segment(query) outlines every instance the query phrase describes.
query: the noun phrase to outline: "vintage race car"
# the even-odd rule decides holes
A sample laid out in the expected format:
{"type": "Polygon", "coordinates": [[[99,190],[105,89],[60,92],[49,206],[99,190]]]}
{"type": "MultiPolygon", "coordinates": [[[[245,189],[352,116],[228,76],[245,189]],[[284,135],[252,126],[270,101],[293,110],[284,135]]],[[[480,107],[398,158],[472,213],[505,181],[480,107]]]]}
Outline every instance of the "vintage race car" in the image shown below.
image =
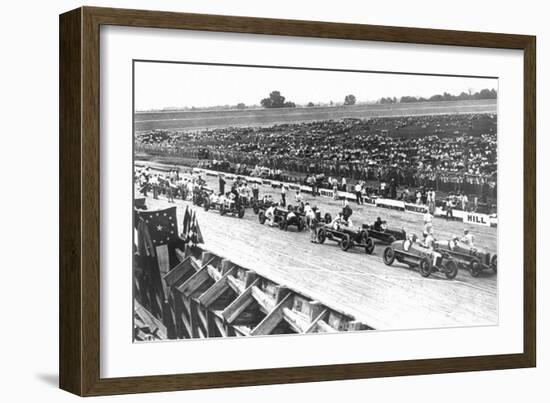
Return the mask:
{"type": "Polygon", "coordinates": [[[266,211],[269,207],[277,205],[277,203],[271,199],[265,200],[261,199],[263,200],[254,200],[252,203],[252,208],[255,214],[258,214],[261,210],[266,211]]]}
{"type": "Polygon", "coordinates": [[[385,223],[380,226],[365,224],[362,225],[362,228],[368,232],[368,236],[373,239],[379,243],[387,245],[393,244],[393,242],[406,239],[406,233],[404,229],[402,229],[387,227],[385,223]]]}
{"type": "Polygon", "coordinates": [[[393,242],[390,246],[386,247],[383,253],[383,260],[386,265],[392,265],[396,259],[400,263],[406,264],[412,268],[418,268],[420,273],[423,277],[427,277],[431,274],[438,271],[444,273],[448,279],[454,279],[458,271],[458,264],[452,259],[444,256],[440,253],[434,250],[425,247],[408,239],[393,242]]]}
{"type": "Polygon", "coordinates": [[[213,191],[213,190],[205,186],[203,186],[193,190],[192,199],[193,204],[198,206],[202,206],[205,200],[209,199],[210,196],[213,191]]]}
{"type": "MultiPolygon", "coordinates": [[[[306,226],[305,219],[303,215],[295,212],[293,216],[289,217],[290,210],[280,207],[276,207],[274,210],[274,222],[278,225],[281,230],[287,230],[289,226],[295,226],[298,231],[302,231],[306,226]]],[[[266,214],[266,210],[261,209],[259,212],[258,217],[260,223],[264,224],[267,219],[266,214]]]]}
{"type": "Polygon", "coordinates": [[[242,205],[237,208],[237,204],[234,202],[230,202],[226,200],[221,202],[211,202],[210,198],[205,198],[202,204],[205,211],[211,210],[218,210],[221,215],[230,214],[239,218],[243,218],[245,213],[245,209],[242,205]]]}
{"type": "Polygon", "coordinates": [[[445,256],[449,256],[458,262],[459,267],[469,270],[472,277],[478,277],[483,270],[492,270],[495,274],[497,271],[497,255],[478,247],[472,247],[455,239],[452,239],[447,241],[435,241],[435,248],[437,251],[445,256]]]}
{"type": "Polygon", "coordinates": [[[343,226],[338,229],[334,229],[331,225],[324,225],[317,230],[317,239],[318,243],[323,244],[326,239],[337,242],[342,250],[345,251],[355,246],[364,248],[366,254],[371,254],[374,249],[374,240],[368,236],[368,232],[361,228],[348,228],[343,226]]]}

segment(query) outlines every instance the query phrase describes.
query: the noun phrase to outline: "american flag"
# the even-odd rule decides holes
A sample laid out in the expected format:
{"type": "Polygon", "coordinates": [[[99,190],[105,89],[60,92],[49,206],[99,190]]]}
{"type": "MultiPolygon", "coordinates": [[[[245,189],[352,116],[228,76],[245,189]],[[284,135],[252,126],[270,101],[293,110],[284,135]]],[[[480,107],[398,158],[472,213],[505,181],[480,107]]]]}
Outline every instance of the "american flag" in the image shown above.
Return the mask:
{"type": "Polygon", "coordinates": [[[175,206],[163,210],[151,211],[136,211],[139,218],[143,219],[149,230],[150,237],[154,247],[166,244],[178,239],[176,208],[175,206]]]}

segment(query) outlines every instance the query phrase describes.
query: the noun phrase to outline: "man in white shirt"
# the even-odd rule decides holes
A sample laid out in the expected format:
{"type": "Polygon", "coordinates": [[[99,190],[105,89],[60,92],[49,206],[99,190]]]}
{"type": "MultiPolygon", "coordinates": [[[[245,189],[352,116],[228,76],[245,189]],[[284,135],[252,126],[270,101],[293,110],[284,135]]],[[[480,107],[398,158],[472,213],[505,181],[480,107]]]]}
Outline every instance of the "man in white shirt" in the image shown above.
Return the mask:
{"type": "Polygon", "coordinates": [[[462,242],[466,244],[471,247],[475,246],[474,245],[474,238],[473,234],[470,233],[468,229],[464,229],[464,236],[459,240],[462,242]]]}
{"type": "Polygon", "coordinates": [[[275,224],[274,221],[275,210],[275,206],[271,205],[266,211],[265,214],[267,225],[272,226],[276,225],[275,224]]]}

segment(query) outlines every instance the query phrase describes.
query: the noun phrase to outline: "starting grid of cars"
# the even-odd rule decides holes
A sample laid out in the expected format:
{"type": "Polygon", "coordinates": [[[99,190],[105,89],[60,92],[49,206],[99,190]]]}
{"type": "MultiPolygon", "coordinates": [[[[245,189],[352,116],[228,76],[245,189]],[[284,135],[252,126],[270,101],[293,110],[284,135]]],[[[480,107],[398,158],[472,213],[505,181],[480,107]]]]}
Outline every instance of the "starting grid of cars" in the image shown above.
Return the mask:
{"type": "Polygon", "coordinates": [[[205,211],[216,210],[221,215],[232,215],[242,219],[247,207],[251,207],[260,224],[268,222],[284,231],[292,227],[299,232],[308,227],[316,243],[323,244],[327,241],[335,241],[344,252],[354,248],[359,248],[369,255],[373,253],[376,245],[385,245],[382,255],[385,265],[391,265],[396,261],[418,270],[423,277],[427,277],[436,272],[441,272],[450,280],[455,279],[459,268],[468,270],[473,277],[477,277],[484,271],[497,272],[497,255],[481,248],[473,247],[454,238],[450,240],[434,241],[430,248],[418,242],[415,235],[408,235],[404,229],[387,227],[385,222],[378,220],[371,224],[363,224],[359,227],[342,225],[328,213],[322,215],[320,211],[314,211],[315,221],[305,212],[304,205],[283,207],[278,203],[268,200],[244,200],[237,202],[211,197],[214,191],[205,186],[193,192],[193,204],[203,207],[205,211]]]}

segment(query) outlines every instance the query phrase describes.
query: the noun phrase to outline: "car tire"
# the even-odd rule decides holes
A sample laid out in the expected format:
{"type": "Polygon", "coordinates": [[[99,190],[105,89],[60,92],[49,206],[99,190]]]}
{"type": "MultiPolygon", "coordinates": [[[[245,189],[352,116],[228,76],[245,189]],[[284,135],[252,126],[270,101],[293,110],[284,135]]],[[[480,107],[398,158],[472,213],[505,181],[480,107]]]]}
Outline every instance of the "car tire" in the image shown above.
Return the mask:
{"type": "Polygon", "coordinates": [[[395,259],[395,253],[394,249],[390,246],[389,246],[385,248],[383,254],[383,260],[386,265],[391,266],[393,263],[395,259]]]}
{"type": "Polygon", "coordinates": [[[420,274],[424,277],[429,277],[432,271],[432,266],[430,260],[425,257],[421,259],[418,267],[419,267],[420,274]]]}
{"type": "Polygon", "coordinates": [[[352,242],[350,237],[347,233],[340,242],[340,246],[343,251],[347,251],[352,245],[352,242]]]}
{"type": "Polygon", "coordinates": [[[370,255],[371,254],[372,254],[375,248],[375,244],[373,239],[367,236],[365,240],[365,244],[366,244],[365,248],[365,252],[370,255]]]}
{"type": "Polygon", "coordinates": [[[325,223],[329,223],[332,222],[332,217],[330,213],[326,213],[324,217],[325,223]]]}
{"type": "Polygon", "coordinates": [[[222,214],[222,217],[225,213],[225,210],[223,206],[220,206],[219,212],[221,216],[222,214]]]}
{"type": "Polygon", "coordinates": [[[320,229],[317,234],[317,241],[319,244],[323,244],[325,242],[326,238],[326,232],[324,229],[320,229]]]}
{"type": "Polygon", "coordinates": [[[258,221],[259,219],[260,224],[264,224],[266,220],[266,217],[264,212],[262,211],[260,211],[258,217],[258,221]]]}
{"type": "Polygon", "coordinates": [[[286,220],[285,219],[281,219],[279,222],[279,229],[282,230],[287,230],[286,220]]]}
{"type": "Polygon", "coordinates": [[[204,203],[203,207],[205,211],[208,211],[210,207],[210,203],[208,199],[206,199],[204,203]]]}
{"type": "Polygon", "coordinates": [[[471,276],[475,278],[479,276],[481,272],[481,266],[478,260],[477,259],[473,259],[470,263],[470,267],[469,268],[471,276]]]}
{"type": "Polygon", "coordinates": [[[258,214],[259,210],[259,207],[255,204],[254,203],[253,208],[254,214],[258,214]]]}
{"type": "Polygon", "coordinates": [[[445,267],[446,271],[445,272],[445,276],[450,280],[454,279],[457,275],[458,271],[458,266],[454,261],[450,260],[446,263],[445,267]]]}
{"type": "Polygon", "coordinates": [[[243,218],[245,213],[245,208],[241,207],[241,208],[238,212],[238,218],[243,218]]]}

